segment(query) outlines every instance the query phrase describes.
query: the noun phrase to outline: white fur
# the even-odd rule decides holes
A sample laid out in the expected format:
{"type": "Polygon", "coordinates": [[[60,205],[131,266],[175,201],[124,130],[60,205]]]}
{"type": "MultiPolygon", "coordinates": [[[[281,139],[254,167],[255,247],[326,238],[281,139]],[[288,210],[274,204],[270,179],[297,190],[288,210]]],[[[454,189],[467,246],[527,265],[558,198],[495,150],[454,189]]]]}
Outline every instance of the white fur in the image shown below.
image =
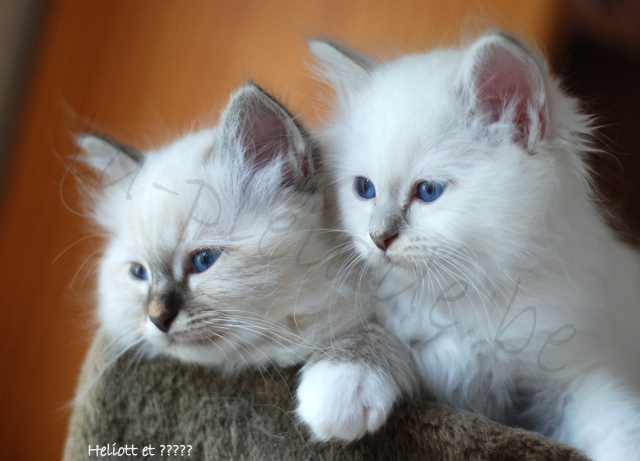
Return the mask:
{"type": "MultiPolygon", "coordinates": [[[[98,283],[98,314],[101,324],[127,348],[141,343],[151,353],[165,353],[183,360],[212,365],[226,373],[246,367],[287,366],[304,363],[322,348],[342,344],[344,336],[373,321],[373,302],[366,294],[366,284],[357,292],[355,275],[349,275],[342,269],[354,263],[343,249],[346,243],[330,229],[325,214],[315,145],[276,102],[254,85],[246,85],[234,95],[219,126],[187,135],[143,156],[92,134],[79,139],[87,154],[86,162],[97,170],[101,184],[95,193],[93,217],[107,234],[107,244],[100,265],[98,283]],[[166,333],[149,320],[152,304],[167,310],[172,302],[179,304],[178,312],[166,333]],[[191,270],[193,253],[206,248],[222,250],[218,259],[208,270],[200,273],[191,270]],[[148,271],[148,280],[136,279],[131,273],[132,263],[142,264],[148,271]],[[169,301],[167,293],[180,293],[180,301],[169,301]]],[[[379,391],[383,400],[378,404],[376,394],[368,391],[373,372],[361,365],[368,407],[373,408],[363,426],[351,432],[328,434],[322,421],[307,412],[298,412],[318,437],[356,438],[379,427],[395,400],[416,381],[399,376],[398,383],[379,391]]],[[[330,358],[321,359],[302,377],[305,387],[322,388],[324,401],[339,400],[341,412],[363,412],[363,401],[352,400],[354,389],[343,389],[344,379],[327,384],[315,371],[323,367],[351,367],[323,363],[330,358]]],[[[298,398],[301,409],[315,404],[315,394],[299,393],[298,398]]],[[[404,346],[393,338],[387,342],[391,349],[404,346]]],[[[403,372],[408,377],[416,372],[406,367],[403,372]]]]}
{"type": "MultiPolygon", "coordinates": [[[[574,100],[564,95],[539,59],[503,34],[487,34],[466,48],[437,50],[384,63],[351,59],[356,52],[342,53],[330,41],[311,41],[311,47],[322,67],[322,73],[338,90],[337,108],[325,135],[344,229],[352,236],[356,248],[380,276],[380,315],[387,326],[412,347],[428,393],[457,408],[479,412],[503,423],[526,426],[578,447],[595,460],[640,459],[640,403],[638,383],[637,333],[640,329],[640,257],[612,235],[593,200],[585,158],[591,127],[574,100]],[[490,62],[492,49],[507,56],[494,61],[506,68],[514,62],[523,77],[503,92],[525,93],[527,107],[507,100],[496,119],[479,112],[478,69],[490,62]],[[401,231],[385,253],[374,245],[369,233],[381,228],[392,213],[402,214],[401,231]],[[449,182],[440,199],[426,204],[415,197],[416,184],[429,179],[449,182]],[[353,186],[357,177],[368,177],[376,187],[376,198],[366,201],[357,195],[353,186]],[[527,130],[518,133],[517,114],[526,115],[527,130]]],[[[497,69],[495,83],[510,77],[497,69]]]]}
{"type": "Polygon", "coordinates": [[[334,438],[348,441],[360,438],[368,432],[374,432],[385,422],[398,395],[402,392],[395,383],[373,369],[350,363],[335,363],[325,360],[307,366],[300,382],[297,392],[299,403],[296,412],[301,419],[308,422],[314,429],[315,437],[319,440],[328,440],[334,438]],[[342,389],[341,393],[336,393],[334,389],[342,389]]]}

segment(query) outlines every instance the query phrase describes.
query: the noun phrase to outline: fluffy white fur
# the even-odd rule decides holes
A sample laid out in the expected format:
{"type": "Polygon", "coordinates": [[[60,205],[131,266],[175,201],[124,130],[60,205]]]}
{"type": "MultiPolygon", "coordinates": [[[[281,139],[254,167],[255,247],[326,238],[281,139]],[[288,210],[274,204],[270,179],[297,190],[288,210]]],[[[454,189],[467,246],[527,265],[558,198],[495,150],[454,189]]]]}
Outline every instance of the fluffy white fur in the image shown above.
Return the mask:
{"type": "Polygon", "coordinates": [[[303,421],[315,421],[315,435],[320,439],[340,438],[346,440],[354,440],[363,436],[368,432],[374,432],[385,422],[397,397],[402,391],[396,384],[368,367],[336,362],[323,361],[316,364],[308,370],[298,389],[300,403],[297,412],[303,421]],[[327,393],[324,389],[341,389],[341,393],[327,393]]]}
{"type": "Polygon", "coordinates": [[[139,344],[152,353],[165,353],[186,361],[212,365],[226,373],[245,367],[286,366],[308,362],[302,374],[299,415],[318,438],[351,438],[379,428],[383,417],[374,413],[378,408],[367,399],[351,400],[354,389],[386,396],[379,411],[385,414],[403,392],[410,392],[417,381],[409,353],[399,341],[372,322],[373,303],[364,291],[354,292],[355,281],[345,274],[354,261],[341,248],[341,239],[328,228],[321,185],[321,167],[316,145],[291,115],[258,87],[250,83],[235,93],[218,126],[193,133],[143,155],[132,149],[95,135],[82,135],[80,144],[87,154],[85,161],[98,172],[100,183],[93,197],[93,216],[107,236],[107,244],[100,264],[98,286],[98,314],[100,322],[125,348],[139,344]],[[203,272],[194,271],[193,255],[204,248],[222,252],[213,265],[203,272]],[[358,358],[374,349],[382,356],[401,357],[395,365],[373,360],[363,365],[358,358]],[[165,332],[150,318],[174,315],[165,332]],[[145,281],[132,275],[133,264],[141,264],[149,275],[145,281]],[[354,428],[351,415],[369,411],[371,416],[354,428]],[[333,382],[326,383],[322,370],[332,368],[333,382]],[[312,413],[305,410],[320,401],[324,405],[312,413]],[[329,429],[324,426],[329,417],[336,419],[329,429]]]}
{"type": "Polygon", "coordinates": [[[489,33],[464,48],[437,50],[381,63],[328,40],[312,40],[309,46],[320,62],[319,72],[339,93],[335,113],[325,133],[343,227],[351,236],[357,250],[379,276],[379,313],[384,323],[412,348],[427,392],[450,406],[483,414],[501,422],[533,429],[579,448],[595,460],[640,460],[640,409],[637,336],[640,326],[640,257],[613,236],[594,201],[585,155],[589,150],[590,123],[573,98],[564,95],[542,61],[517,41],[503,33],[489,33]],[[439,199],[427,203],[416,197],[416,185],[429,179],[448,183],[439,199]],[[375,185],[376,197],[366,201],[354,190],[357,177],[368,178],[375,185]],[[370,235],[394,235],[386,251],[375,246],[370,235]]]}

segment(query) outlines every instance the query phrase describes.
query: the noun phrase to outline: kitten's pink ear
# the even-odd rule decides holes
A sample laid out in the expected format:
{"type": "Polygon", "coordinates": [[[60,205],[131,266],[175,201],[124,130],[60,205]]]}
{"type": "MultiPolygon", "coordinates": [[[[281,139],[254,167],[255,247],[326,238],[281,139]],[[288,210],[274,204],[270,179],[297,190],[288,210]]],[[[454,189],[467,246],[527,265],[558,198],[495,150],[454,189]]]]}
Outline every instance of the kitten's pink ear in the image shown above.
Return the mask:
{"type": "Polygon", "coordinates": [[[313,69],[318,75],[327,80],[333,85],[341,96],[347,95],[349,91],[356,88],[365,82],[369,80],[371,72],[380,64],[375,60],[367,56],[361,54],[341,44],[331,40],[323,38],[313,38],[308,40],[308,45],[312,53],[316,56],[319,66],[313,67],[313,69]]]}
{"type": "Polygon", "coordinates": [[[113,184],[136,173],[144,162],[144,156],[136,149],[100,135],[88,133],[83,133],[77,137],[77,145],[86,153],[80,159],[96,171],[99,175],[100,182],[104,185],[113,184]]]}
{"type": "Polygon", "coordinates": [[[510,124],[514,129],[514,141],[530,152],[535,143],[544,137],[547,123],[545,83],[542,71],[546,72],[525,47],[513,37],[501,32],[493,32],[478,39],[469,50],[470,63],[465,78],[466,92],[470,99],[473,115],[482,117],[483,122],[487,124],[510,124]]]}
{"type": "Polygon", "coordinates": [[[279,167],[279,182],[284,187],[295,186],[301,189],[314,187],[316,172],[319,165],[315,144],[304,129],[284,107],[257,85],[250,83],[239,89],[233,96],[223,118],[223,124],[226,140],[231,146],[239,143],[242,150],[243,162],[255,173],[270,167],[279,167]]]}

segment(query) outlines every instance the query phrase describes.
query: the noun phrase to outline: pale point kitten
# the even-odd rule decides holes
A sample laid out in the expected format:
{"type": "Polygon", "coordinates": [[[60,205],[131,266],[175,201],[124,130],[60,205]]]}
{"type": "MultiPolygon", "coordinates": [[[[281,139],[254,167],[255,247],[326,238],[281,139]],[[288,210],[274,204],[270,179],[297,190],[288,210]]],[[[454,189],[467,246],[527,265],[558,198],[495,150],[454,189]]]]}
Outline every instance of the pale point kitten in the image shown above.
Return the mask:
{"type": "Polygon", "coordinates": [[[310,47],[320,63],[319,74],[333,85],[338,95],[334,116],[327,127],[328,163],[336,185],[342,223],[362,257],[376,270],[380,285],[378,310],[383,323],[412,348],[427,393],[456,408],[477,412],[504,423],[538,431],[578,448],[595,460],[640,460],[640,397],[638,383],[638,339],[640,308],[640,258],[634,250],[618,241],[607,226],[596,203],[586,160],[592,128],[575,100],[563,94],[542,61],[511,36],[496,31],[482,36],[465,48],[437,50],[382,63],[328,40],[311,40],[310,47]]]}
{"type": "Polygon", "coordinates": [[[298,415],[318,439],[353,439],[379,428],[399,396],[416,388],[417,376],[409,350],[391,334],[372,321],[373,308],[363,283],[357,292],[355,279],[346,275],[345,269],[354,265],[353,257],[341,250],[339,235],[328,228],[318,147],[300,124],[270,96],[254,84],[247,84],[234,94],[218,126],[189,134],[146,154],[91,133],[80,137],[79,144],[86,153],[84,161],[98,171],[100,184],[93,193],[93,217],[107,237],[98,277],[98,315],[101,325],[126,348],[139,345],[151,353],[164,353],[186,361],[207,364],[227,373],[246,367],[261,369],[270,364],[283,367],[305,363],[298,392],[298,415]]]}

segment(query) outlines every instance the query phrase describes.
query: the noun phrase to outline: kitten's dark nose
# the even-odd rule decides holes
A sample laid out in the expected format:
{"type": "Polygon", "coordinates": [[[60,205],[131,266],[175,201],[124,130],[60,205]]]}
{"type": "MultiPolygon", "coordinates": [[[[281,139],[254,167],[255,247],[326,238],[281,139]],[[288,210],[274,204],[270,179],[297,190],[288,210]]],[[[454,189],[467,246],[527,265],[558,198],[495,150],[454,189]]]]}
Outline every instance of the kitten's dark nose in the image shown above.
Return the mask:
{"type": "Polygon", "coordinates": [[[155,317],[150,315],[149,317],[152,322],[157,328],[166,333],[169,329],[172,323],[176,316],[176,314],[172,312],[165,312],[159,316],[155,317]]]}
{"type": "Polygon", "coordinates": [[[169,309],[164,306],[159,302],[152,302],[148,307],[149,318],[154,325],[161,331],[167,333],[174,319],[176,318],[178,311],[177,309],[169,309]]]}
{"type": "Polygon", "coordinates": [[[398,234],[396,231],[387,231],[380,233],[370,233],[370,237],[378,248],[384,252],[386,251],[393,241],[397,238],[398,234]]]}

